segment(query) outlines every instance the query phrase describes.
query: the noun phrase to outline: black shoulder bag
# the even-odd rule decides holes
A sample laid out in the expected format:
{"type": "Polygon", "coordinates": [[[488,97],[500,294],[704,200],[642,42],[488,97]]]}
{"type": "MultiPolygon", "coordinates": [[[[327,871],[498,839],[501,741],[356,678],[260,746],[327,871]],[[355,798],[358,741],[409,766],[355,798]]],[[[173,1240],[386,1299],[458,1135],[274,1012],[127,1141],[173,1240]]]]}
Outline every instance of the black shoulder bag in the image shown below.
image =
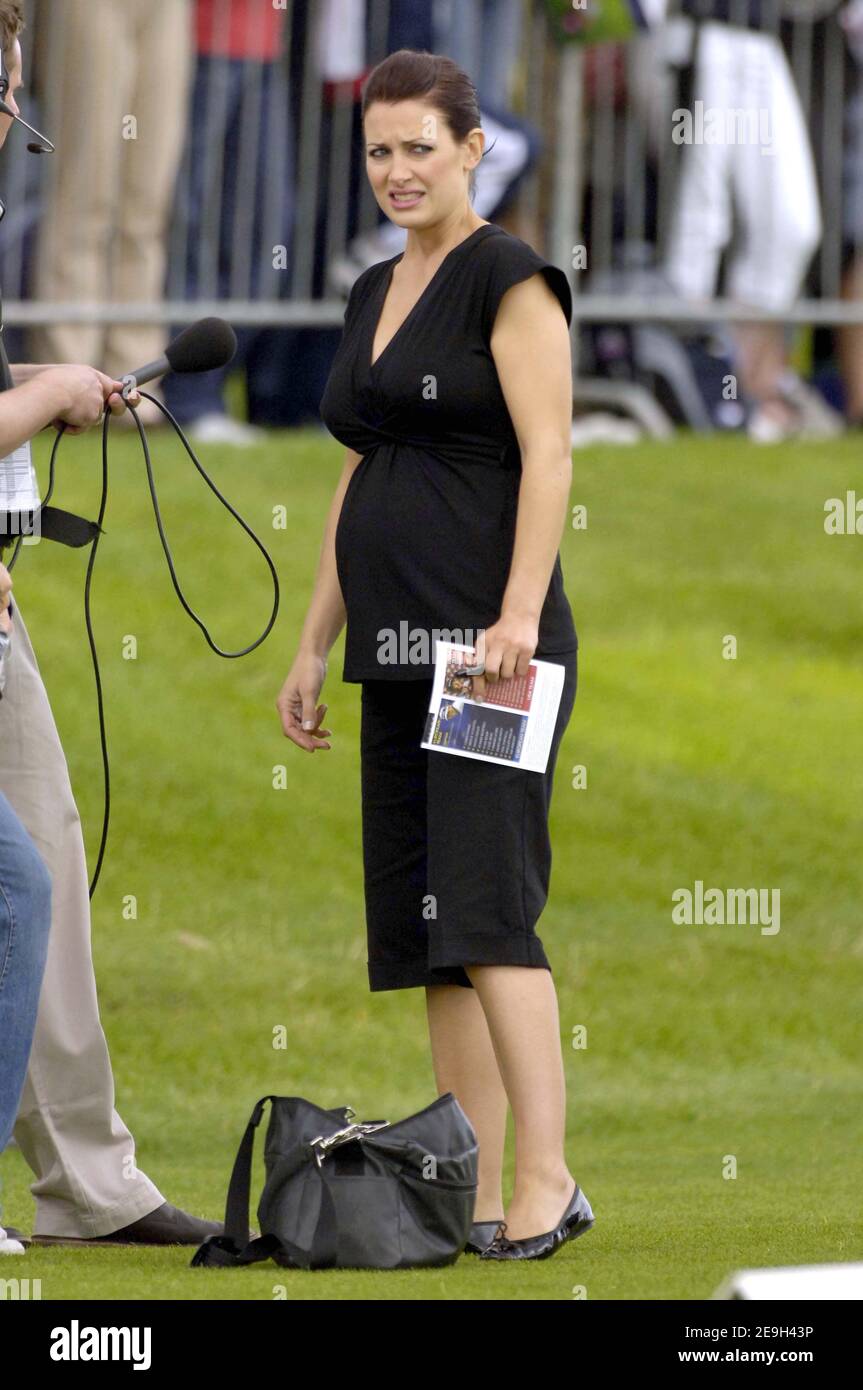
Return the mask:
{"type": "Polygon", "coordinates": [[[401,1268],[449,1265],[460,1256],[471,1230],[477,1185],[478,1146],[474,1130],[454,1095],[448,1091],[419,1113],[399,1122],[355,1122],[351,1106],[327,1111],[300,1097],[265,1096],[256,1104],[237,1153],[227,1197],[224,1235],[207,1238],[192,1258],[192,1266],[239,1266],[272,1258],[281,1266],[305,1269],[333,1268],[401,1268]],[[254,1137],[267,1101],[272,1104],[265,1144],[265,1184],[257,1209],[261,1235],[249,1243],[249,1202],[254,1137]]]}

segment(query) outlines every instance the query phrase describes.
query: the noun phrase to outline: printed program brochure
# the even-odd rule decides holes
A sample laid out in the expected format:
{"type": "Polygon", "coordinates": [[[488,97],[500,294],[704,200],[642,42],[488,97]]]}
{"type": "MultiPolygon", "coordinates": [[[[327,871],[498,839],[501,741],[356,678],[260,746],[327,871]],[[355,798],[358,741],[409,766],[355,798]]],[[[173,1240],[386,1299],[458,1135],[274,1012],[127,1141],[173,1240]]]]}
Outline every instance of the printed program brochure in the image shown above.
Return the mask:
{"type": "Polygon", "coordinates": [[[476,664],[475,649],[438,640],[431,700],[421,747],[438,751],[543,773],[546,769],[565,677],[564,666],[532,658],[528,674],[486,684],[483,702],[472,699],[473,677],[458,675],[458,670],[476,664]]]}

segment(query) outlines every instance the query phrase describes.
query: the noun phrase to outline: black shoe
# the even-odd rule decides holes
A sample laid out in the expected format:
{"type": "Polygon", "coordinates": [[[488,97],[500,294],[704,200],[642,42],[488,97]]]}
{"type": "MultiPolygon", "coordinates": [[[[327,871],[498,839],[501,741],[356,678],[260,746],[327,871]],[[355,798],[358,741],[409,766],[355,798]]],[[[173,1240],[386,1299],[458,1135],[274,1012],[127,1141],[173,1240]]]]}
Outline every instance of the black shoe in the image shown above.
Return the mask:
{"type": "Polygon", "coordinates": [[[479,1255],[489,1246],[504,1223],[500,1220],[490,1220],[492,1221],[473,1222],[468,1239],[463,1252],[479,1255]]]}
{"type": "Polygon", "coordinates": [[[127,1226],[102,1236],[86,1238],[33,1235],[33,1244],[44,1245],[106,1245],[110,1246],[147,1245],[200,1245],[209,1236],[222,1235],[224,1230],[223,1224],[193,1217],[166,1202],[152,1212],[127,1226]]]}
{"type": "Polygon", "coordinates": [[[511,1240],[505,1236],[506,1223],[502,1223],[500,1233],[481,1254],[481,1258],[502,1260],[509,1259],[541,1259],[549,1257],[567,1241],[582,1234],[593,1226],[595,1220],[592,1208],[577,1183],[574,1192],[558,1226],[551,1231],[532,1237],[511,1240]]]}

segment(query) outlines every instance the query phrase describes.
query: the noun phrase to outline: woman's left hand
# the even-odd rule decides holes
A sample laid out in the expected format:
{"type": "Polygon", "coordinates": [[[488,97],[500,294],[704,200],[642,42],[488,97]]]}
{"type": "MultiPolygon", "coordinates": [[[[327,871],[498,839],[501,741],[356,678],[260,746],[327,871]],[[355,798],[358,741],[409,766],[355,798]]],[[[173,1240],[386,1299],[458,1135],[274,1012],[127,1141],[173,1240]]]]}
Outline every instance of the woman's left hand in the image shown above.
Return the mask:
{"type": "Polygon", "coordinates": [[[538,621],[535,617],[510,611],[504,611],[496,623],[479,636],[476,649],[477,661],[465,661],[466,666],[484,663],[485,669],[483,674],[472,677],[472,698],[482,700],[486,692],[486,681],[492,684],[516,676],[527,676],[530,662],[538,644],[538,621]]]}

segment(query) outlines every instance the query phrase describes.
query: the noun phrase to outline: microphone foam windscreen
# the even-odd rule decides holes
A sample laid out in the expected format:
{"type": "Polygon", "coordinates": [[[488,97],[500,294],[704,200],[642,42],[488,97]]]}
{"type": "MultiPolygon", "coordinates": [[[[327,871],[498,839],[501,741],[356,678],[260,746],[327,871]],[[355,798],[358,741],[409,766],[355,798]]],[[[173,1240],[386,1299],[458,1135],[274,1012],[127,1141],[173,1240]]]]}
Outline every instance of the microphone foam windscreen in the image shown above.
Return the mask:
{"type": "Polygon", "coordinates": [[[187,328],[174,339],[165,350],[165,355],[173,371],[179,373],[201,372],[213,370],[227,365],[236,353],[237,343],[235,332],[225,320],[217,317],[209,317],[198,321],[187,328]]]}

